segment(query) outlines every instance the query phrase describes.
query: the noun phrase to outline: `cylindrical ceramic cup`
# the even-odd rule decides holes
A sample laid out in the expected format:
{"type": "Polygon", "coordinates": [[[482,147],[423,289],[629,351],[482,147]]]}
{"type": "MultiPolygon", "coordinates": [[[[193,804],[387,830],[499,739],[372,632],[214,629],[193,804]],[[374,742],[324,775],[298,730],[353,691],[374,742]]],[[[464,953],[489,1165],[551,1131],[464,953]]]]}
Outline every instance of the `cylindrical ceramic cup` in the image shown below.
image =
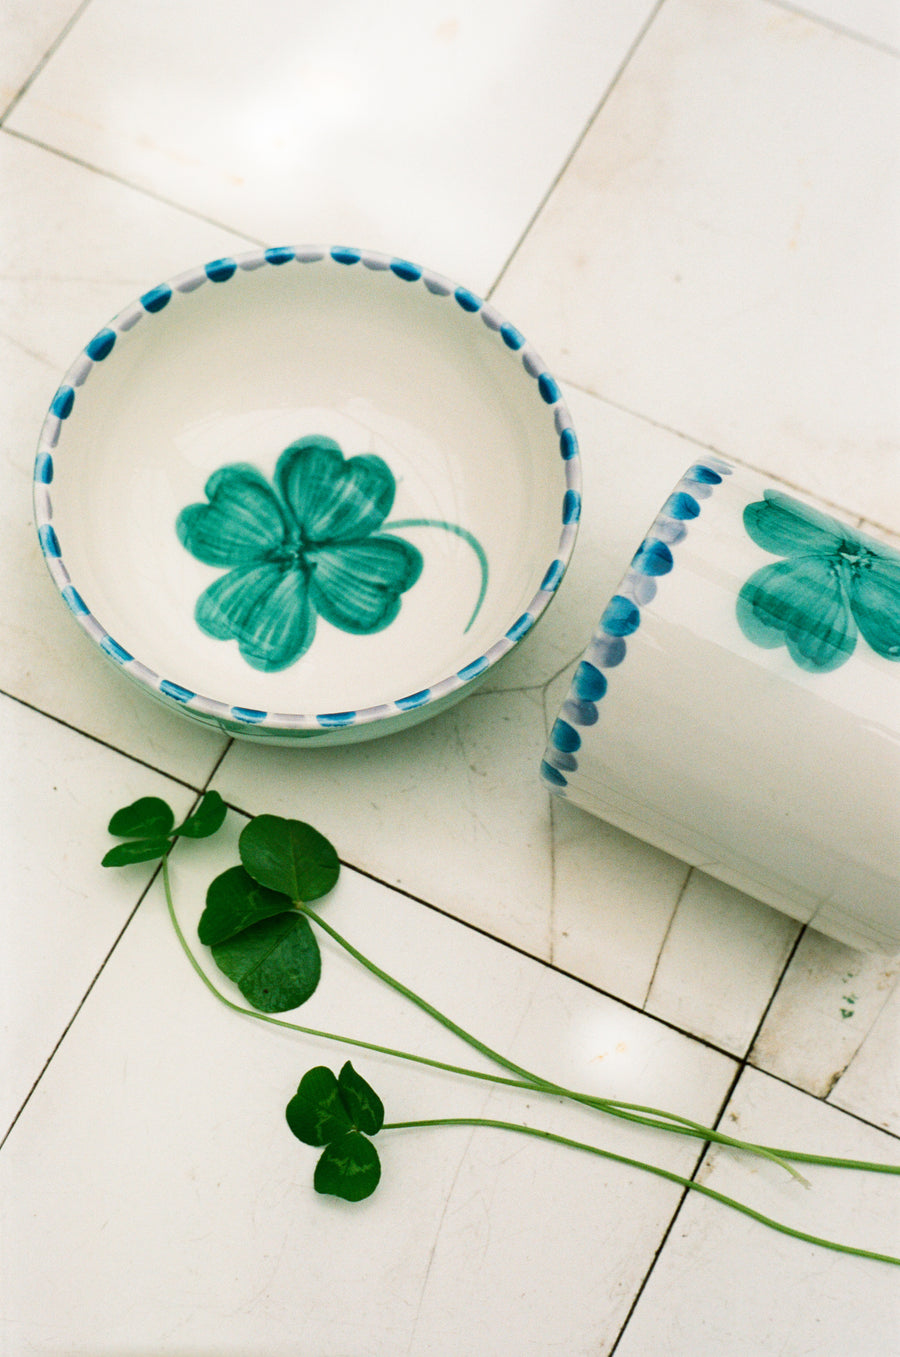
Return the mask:
{"type": "Polygon", "coordinates": [[[812,927],[852,946],[887,953],[900,950],[900,553],[748,471],[711,458],[691,466],[666,501],[604,610],[552,730],[541,770],[549,790],[812,927]]]}

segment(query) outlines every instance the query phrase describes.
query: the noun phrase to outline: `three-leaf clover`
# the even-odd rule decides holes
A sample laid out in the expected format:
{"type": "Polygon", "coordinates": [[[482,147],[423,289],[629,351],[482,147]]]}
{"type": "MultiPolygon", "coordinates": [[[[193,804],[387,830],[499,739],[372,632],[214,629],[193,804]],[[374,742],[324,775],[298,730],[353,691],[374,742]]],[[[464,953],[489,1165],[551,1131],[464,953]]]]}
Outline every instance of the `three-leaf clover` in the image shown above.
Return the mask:
{"type": "Polygon", "coordinates": [[[205,908],[198,924],[199,940],[209,946],[218,968],[237,985],[244,997],[258,1011],[270,1013],[287,1011],[303,1004],[315,991],[322,971],[319,946],[301,906],[328,893],[336,885],[341,865],[332,843],[306,823],[265,814],[249,821],[239,837],[240,865],[229,868],[214,879],[208,888],[205,908]]]}
{"type": "Polygon", "coordinates": [[[763,500],[747,505],[742,519],[750,538],[765,550],[784,559],[760,567],[744,584],[737,599],[737,621],[749,640],[768,649],[784,643],[796,664],[807,671],[828,672],[845,663],[856,647],[859,632],[874,651],[889,660],[900,660],[900,553],[825,514],[782,493],[766,489],[763,500]]]}
{"type": "Polygon", "coordinates": [[[369,1138],[380,1131],[384,1123],[384,1107],[379,1097],[348,1060],[337,1077],[325,1066],[314,1067],[303,1076],[296,1093],[287,1105],[286,1118],[291,1131],[303,1143],[324,1149],[314,1172],[314,1186],[317,1192],[356,1202],[372,1195],[380,1181],[381,1167],[377,1151],[369,1138]]]}
{"type": "Polygon", "coordinates": [[[168,803],[157,797],[143,797],[116,812],[109,823],[108,830],[113,836],[128,840],[109,850],[101,860],[104,867],[118,867],[166,857],[177,837],[205,838],[218,831],[225,819],[227,808],[219,793],[210,791],[205,793],[196,807],[180,825],[176,826],[174,813],[168,803]]]}

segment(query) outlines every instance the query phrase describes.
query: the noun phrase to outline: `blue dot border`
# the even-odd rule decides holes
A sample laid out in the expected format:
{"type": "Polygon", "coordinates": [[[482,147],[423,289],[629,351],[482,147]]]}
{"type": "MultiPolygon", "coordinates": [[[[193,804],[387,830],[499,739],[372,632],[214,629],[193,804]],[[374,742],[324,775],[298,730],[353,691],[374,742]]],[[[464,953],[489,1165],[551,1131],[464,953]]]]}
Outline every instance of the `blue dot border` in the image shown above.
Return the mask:
{"type": "Polygon", "coordinates": [[[614,595],[609,599],[589,644],[577,666],[566,698],[552,727],[540,769],[541,781],[550,792],[565,797],[571,778],[577,774],[583,739],[581,731],[599,723],[603,701],[628,653],[629,640],[640,630],[642,609],[657,596],[658,582],[675,569],[678,545],[687,537],[690,523],[699,517],[704,502],[732,471],[731,465],[718,458],[710,457],[692,464],[669,496],[634,556],[614,595]]]}
{"type": "Polygon", "coordinates": [[[169,706],[233,733],[312,734],[397,716],[433,704],[482,676],[525,637],[554,597],[572,556],[581,512],[581,464],[577,437],[558,382],[519,330],[484,299],[442,275],[403,258],[348,246],[272,246],[216,259],[149,288],[92,337],[66,373],[52,399],[40,433],[33,478],[34,517],[44,561],[68,609],[106,657],[169,706]],[[231,280],[258,269],[287,267],[362,268],[388,276],[398,287],[421,286],[440,304],[450,305],[496,335],[498,345],[533,383],[535,398],[545,415],[551,417],[564,469],[565,489],[560,502],[560,531],[554,556],[546,563],[536,595],[488,650],[445,678],[417,693],[359,711],[311,714],[270,712],[238,704],[228,705],[188,689],[173,677],[157,674],[134,657],[110,635],[82,597],[71,578],[53,521],[54,464],[66,421],[77,415],[79,391],[97,365],[115,360],[125,336],[136,326],[188,303],[189,294],[204,286],[226,287],[231,280]]]}

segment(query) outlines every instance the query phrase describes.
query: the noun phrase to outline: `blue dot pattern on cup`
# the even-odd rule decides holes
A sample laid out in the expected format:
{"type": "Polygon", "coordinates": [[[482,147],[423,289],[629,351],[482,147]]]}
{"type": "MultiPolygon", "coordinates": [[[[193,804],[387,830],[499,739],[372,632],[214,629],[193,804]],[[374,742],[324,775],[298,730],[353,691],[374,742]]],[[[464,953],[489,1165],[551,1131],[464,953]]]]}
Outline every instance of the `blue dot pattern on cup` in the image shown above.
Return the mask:
{"type": "Polygon", "coordinates": [[[606,606],[592,640],[577,667],[566,698],[552,728],[540,770],[543,784],[557,795],[564,795],[571,776],[578,771],[578,754],[582,744],[580,729],[596,725],[611,679],[607,671],[616,670],[626,658],[629,641],[639,630],[642,610],[657,595],[657,581],[675,569],[676,560],[673,548],[687,536],[687,525],[699,516],[703,501],[732,469],[717,457],[692,465],[665,503],[644,541],[640,544],[620,585],[606,606]]]}

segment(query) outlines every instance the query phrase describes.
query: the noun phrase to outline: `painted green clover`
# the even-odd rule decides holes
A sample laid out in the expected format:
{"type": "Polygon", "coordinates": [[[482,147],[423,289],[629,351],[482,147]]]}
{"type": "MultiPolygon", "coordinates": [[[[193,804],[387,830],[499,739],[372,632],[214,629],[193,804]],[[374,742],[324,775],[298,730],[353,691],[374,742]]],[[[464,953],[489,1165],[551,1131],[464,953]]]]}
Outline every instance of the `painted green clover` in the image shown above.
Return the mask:
{"type": "Polygon", "coordinates": [[[768,649],[784,643],[793,660],[806,671],[827,672],[842,666],[855,650],[859,632],[871,648],[886,659],[900,660],[900,553],[844,525],[832,517],[773,490],[765,490],[763,499],[745,507],[743,518],[748,535],[763,549],[784,559],[758,568],[742,587],[737,600],[737,620],[748,640],[768,649]]]}
{"type": "Polygon", "coordinates": [[[397,483],[383,459],[371,454],[345,459],[338,444],[326,437],[314,436],[293,441],[278,459],[272,484],[253,466],[242,463],[225,466],[210,476],[205,488],[208,502],[189,505],[178,517],[176,528],[180,542],[202,563],[229,569],[202,592],[194,610],[198,625],[210,638],[237,640],[241,654],[250,665],[267,673],[285,669],[306,653],[313,641],[318,616],[345,632],[366,635],[385,629],[398,614],[402,594],[417,581],[424,565],[420,551],[408,541],[381,531],[394,500],[397,483]]]}

